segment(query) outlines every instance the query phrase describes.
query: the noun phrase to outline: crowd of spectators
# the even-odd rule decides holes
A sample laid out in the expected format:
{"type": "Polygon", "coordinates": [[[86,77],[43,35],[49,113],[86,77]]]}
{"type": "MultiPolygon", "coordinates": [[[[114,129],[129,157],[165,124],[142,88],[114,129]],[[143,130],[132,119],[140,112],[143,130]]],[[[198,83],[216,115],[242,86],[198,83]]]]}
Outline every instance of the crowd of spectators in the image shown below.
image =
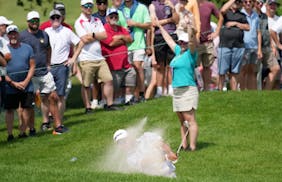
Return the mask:
{"type": "Polygon", "coordinates": [[[13,131],[14,110],[18,111],[20,126],[20,138],[28,137],[25,131],[29,129],[29,135],[33,137],[36,133],[34,126],[34,102],[39,100],[42,113],[41,131],[52,130],[54,135],[63,134],[69,130],[63,124],[65,101],[70,90],[71,76],[75,75],[81,84],[81,96],[85,109],[85,114],[91,114],[96,109],[103,109],[107,111],[123,110],[124,105],[132,105],[157,97],[174,95],[173,79],[171,61],[176,56],[162,33],[166,31],[170,41],[177,42],[184,33],[189,35],[186,43],[195,38],[195,44],[197,55],[197,61],[193,71],[197,86],[199,91],[224,90],[268,90],[281,89],[281,70],[280,58],[282,47],[281,43],[282,17],[277,16],[277,8],[280,4],[275,0],[228,0],[222,7],[218,7],[213,3],[206,0],[157,0],[149,1],[127,0],[112,0],[110,8],[108,0],[80,0],[81,13],[74,23],[74,28],[65,22],[66,8],[64,4],[56,1],[47,21],[40,24],[40,14],[34,10],[26,13],[27,28],[20,32],[17,26],[4,16],[0,16],[0,80],[1,104],[6,110],[6,121],[9,141],[14,140],[13,131]],[[218,20],[216,27],[211,21],[213,17],[218,20]],[[196,26],[192,31],[188,27],[192,24],[196,26]],[[93,12],[95,5],[98,12],[93,12]]]}

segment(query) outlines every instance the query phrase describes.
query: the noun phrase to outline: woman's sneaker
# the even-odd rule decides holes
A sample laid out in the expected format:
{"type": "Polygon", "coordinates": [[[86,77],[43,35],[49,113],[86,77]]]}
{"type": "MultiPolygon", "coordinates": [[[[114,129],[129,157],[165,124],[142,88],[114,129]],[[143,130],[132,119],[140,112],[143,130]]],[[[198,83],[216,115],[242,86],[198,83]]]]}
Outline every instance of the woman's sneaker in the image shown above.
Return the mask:
{"type": "Polygon", "coordinates": [[[60,126],[54,129],[53,131],[53,135],[60,135],[68,131],[68,127],[67,129],[64,125],[60,125],[60,126]]]}

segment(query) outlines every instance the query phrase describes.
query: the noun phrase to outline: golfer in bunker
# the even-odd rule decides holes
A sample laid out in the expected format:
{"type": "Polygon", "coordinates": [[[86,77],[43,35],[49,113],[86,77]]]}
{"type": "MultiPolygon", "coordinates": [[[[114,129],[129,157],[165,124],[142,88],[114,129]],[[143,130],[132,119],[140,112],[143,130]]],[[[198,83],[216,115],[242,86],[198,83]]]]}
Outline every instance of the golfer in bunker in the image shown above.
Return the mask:
{"type": "Polygon", "coordinates": [[[125,164],[127,165],[127,169],[131,172],[143,173],[148,175],[152,175],[170,177],[176,177],[175,171],[175,167],[173,161],[177,161],[177,156],[171,149],[168,144],[164,142],[161,136],[154,132],[145,132],[140,136],[136,138],[133,134],[128,131],[124,129],[118,129],[114,134],[113,138],[115,143],[119,149],[124,155],[125,164]]]}

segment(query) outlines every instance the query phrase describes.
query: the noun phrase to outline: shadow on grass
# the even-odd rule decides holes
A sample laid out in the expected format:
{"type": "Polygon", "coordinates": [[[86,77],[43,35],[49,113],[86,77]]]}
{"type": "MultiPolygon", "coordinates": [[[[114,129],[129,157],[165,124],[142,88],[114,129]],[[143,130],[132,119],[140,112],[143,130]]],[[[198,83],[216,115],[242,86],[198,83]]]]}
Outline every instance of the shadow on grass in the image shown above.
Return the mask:
{"type": "Polygon", "coordinates": [[[203,142],[197,142],[197,151],[206,149],[207,148],[212,147],[216,145],[215,143],[203,142]]]}

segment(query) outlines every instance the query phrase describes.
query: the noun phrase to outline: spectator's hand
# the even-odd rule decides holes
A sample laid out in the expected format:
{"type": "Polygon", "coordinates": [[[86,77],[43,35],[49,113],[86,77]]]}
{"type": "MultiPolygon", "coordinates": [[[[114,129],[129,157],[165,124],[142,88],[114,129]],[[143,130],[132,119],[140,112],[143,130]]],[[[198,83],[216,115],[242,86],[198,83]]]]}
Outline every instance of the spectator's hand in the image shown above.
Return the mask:
{"type": "Polygon", "coordinates": [[[128,19],[127,21],[127,25],[130,27],[132,27],[136,26],[136,21],[135,23],[132,19],[128,19]]]}
{"type": "Polygon", "coordinates": [[[72,74],[71,75],[73,76],[77,74],[78,70],[76,63],[75,65],[74,63],[71,67],[71,72],[72,74]]]}
{"type": "Polygon", "coordinates": [[[69,58],[64,64],[66,66],[72,66],[75,62],[76,60],[72,57],[73,58],[69,58]]]}
{"type": "Polygon", "coordinates": [[[282,50],[282,44],[279,44],[277,45],[278,49],[282,50]]]}
{"type": "Polygon", "coordinates": [[[216,38],[218,35],[216,32],[212,32],[212,33],[208,35],[208,40],[212,40],[216,38]]]}
{"type": "Polygon", "coordinates": [[[257,55],[258,60],[261,60],[263,56],[262,52],[258,50],[257,55]]]}
{"type": "Polygon", "coordinates": [[[151,56],[152,54],[152,48],[148,47],[145,49],[146,55],[151,56]]]}
{"type": "Polygon", "coordinates": [[[227,22],[226,22],[225,26],[228,28],[236,26],[237,22],[233,21],[229,21],[227,22]]]}
{"type": "Polygon", "coordinates": [[[12,86],[17,89],[20,90],[24,90],[26,86],[24,86],[26,85],[21,82],[14,82],[14,80],[11,84],[11,86],[12,86]]]}

